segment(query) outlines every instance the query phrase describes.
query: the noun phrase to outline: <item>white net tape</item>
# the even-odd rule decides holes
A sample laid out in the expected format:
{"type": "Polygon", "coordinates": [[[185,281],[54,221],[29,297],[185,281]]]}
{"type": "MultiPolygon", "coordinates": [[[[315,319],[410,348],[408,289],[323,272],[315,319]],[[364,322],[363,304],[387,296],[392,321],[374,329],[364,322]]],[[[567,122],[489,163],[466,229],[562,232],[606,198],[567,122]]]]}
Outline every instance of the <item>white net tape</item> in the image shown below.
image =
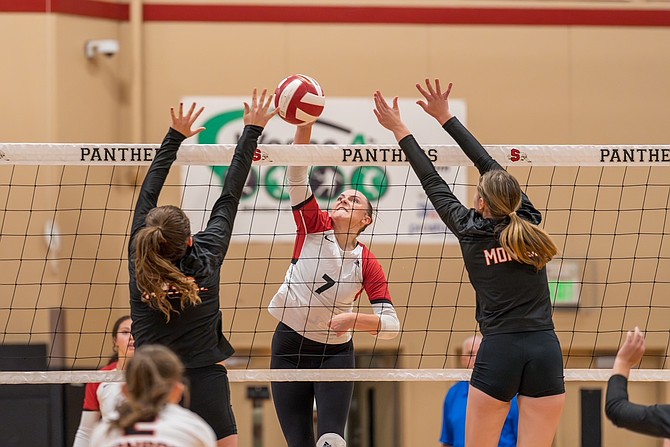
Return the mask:
{"type": "MultiPolygon", "coordinates": [[[[670,164],[670,146],[652,145],[607,146],[581,145],[495,145],[486,147],[492,157],[503,165],[554,166],[587,166],[622,165],[648,166],[670,164]]],[[[99,144],[52,144],[6,143],[0,145],[0,164],[35,165],[122,165],[129,166],[150,164],[159,145],[99,144]]],[[[404,156],[397,145],[264,145],[260,144],[255,159],[255,165],[337,165],[341,166],[376,165],[400,165],[406,163],[404,156]]],[[[235,145],[227,144],[206,145],[200,144],[183,144],[175,164],[190,165],[226,165],[231,161],[235,145]]],[[[441,145],[421,145],[436,166],[468,166],[472,164],[457,146],[441,145]]]]}
{"type": "MultiPolygon", "coordinates": [[[[417,382],[469,380],[471,371],[464,369],[323,369],[316,370],[312,369],[270,370],[263,369],[259,370],[228,370],[229,382],[272,382],[322,381],[335,382],[339,381],[356,382],[395,382],[402,381],[417,382]]],[[[0,384],[76,383],[103,382],[123,382],[123,371],[31,371],[29,372],[0,372],[0,384]]],[[[565,369],[565,380],[569,382],[606,382],[612,374],[610,369],[565,369]]],[[[640,382],[661,382],[670,381],[670,370],[644,369],[631,370],[629,380],[640,382]]]]}

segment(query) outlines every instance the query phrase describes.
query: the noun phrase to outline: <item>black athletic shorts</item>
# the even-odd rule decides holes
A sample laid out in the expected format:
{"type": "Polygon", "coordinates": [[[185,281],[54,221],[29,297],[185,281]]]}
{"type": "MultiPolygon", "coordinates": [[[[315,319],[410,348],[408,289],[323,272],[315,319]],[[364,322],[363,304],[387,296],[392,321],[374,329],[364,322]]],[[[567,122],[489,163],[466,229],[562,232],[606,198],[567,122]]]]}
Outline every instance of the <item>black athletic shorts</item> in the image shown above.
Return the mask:
{"type": "Polygon", "coordinates": [[[199,368],[187,368],[185,372],[190,392],[190,404],[189,409],[204,419],[213,429],[218,439],[222,439],[228,436],[237,434],[237,428],[232,408],[230,388],[226,368],[222,365],[216,364],[199,368]]]}
{"type": "Polygon", "coordinates": [[[283,322],[278,322],[272,341],[272,348],[271,369],[278,369],[316,369],[323,368],[327,369],[350,368],[355,368],[355,361],[353,340],[340,344],[327,344],[314,341],[302,336],[283,322]]]}
{"type": "Polygon", "coordinates": [[[477,355],[470,383],[474,387],[490,396],[502,401],[508,402],[517,394],[530,397],[543,397],[562,394],[565,392],[562,352],[558,338],[553,330],[499,334],[484,336],[477,355]]]}

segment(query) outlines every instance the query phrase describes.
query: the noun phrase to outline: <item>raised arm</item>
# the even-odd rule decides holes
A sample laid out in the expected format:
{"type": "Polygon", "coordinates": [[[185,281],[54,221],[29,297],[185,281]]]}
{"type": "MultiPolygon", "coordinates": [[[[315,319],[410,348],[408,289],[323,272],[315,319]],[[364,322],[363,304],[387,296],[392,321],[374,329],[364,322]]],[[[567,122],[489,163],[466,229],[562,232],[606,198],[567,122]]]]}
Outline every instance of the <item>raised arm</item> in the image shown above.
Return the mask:
{"type": "MultiPolygon", "coordinates": [[[[449,97],[453,86],[451,82],[443,93],[439,78],[434,81],[434,87],[429,79],[425,79],[425,88],[419,84],[415,85],[425,100],[420,100],[416,103],[428,114],[435,118],[449,134],[473,163],[481,175],[490,170],[503,170],[502,166],[488,154],[486,150],[468,129],[451,113],[449,105],[449,97]]],[[[534,206],[526,195],[522,192],[522,202],[518,212],[522,217],[531,222],[537,224],[541,223],[541,214],[534,206]]]]}
{"type": "Polygon", "coordinates": [[[142,185],[135,209],[131,231],[131,239],[145,224],[145,219],[148,212],[157,206],[158,198],[171,167],[177,156],[177,152],[183,140],[205,130],[201,127],[192,130],[193,124],[204,110],[201,106],[196,112],[196,106],[194,102],[185,115],[182,102],[175,113],[174,107],[170,109],[172,124],[159,149],[146,175],[142,185]]]}
{"type": "Polygon", "coordinates": [[[433,164],[411,134],[401,118],[398,103],[398,97],[394,98],[390,107],[380,91],[376,91],[374,95],[375,107],[374,113],[381,125],[392,132],[406,155],[412,168],[421,182],[423,188],[438,214],[453,233],[458,237],[460,233],[462,218],[468,213],[468,209],[463,206],[447,184],[435,169],[433,164]]]}
{"type": "Polygon", "coordinates": [[[488,153],[485,149],[471,133],[460,122],[450,111],[449,102],[449,96],[453,86],[452,82],[448,84],[446,91],[443,92],[439,79],[436,79],[434,87],[429,79],[425,79],[425,88],[418,84],[416,86],[418,90],[425,100],[420,100],[416,102],[426,113],[435,118],[456,142],[460,146],[463,151],[478,169],[481,174],[493,169],[503,169],[488,153]]]}
{"type": "Polygon", "coordinates": [[[270,111],[270,106],[272,102],[272,94],[268,95],[266,89],[263,90],[259,99],[256,88],[253,91],[251,103],[244,103],[244,121],[245,127],[236,147],[234,155],[225,178],[221,194],[214,205],[206,229],[196,235],[198,243],[206,246],[217,262],[222,263],[228,248],[239,203],[251,165],[254,153],[257,147],[257,141],[269,120],[277,113],[277,109],[270,111]]]}
{"type": "MultiPolygon", "coordinates": [[[[304,166],[288,166],[286,173],[290,202],[298,234],[304,234],[321,232],[331,228],[331,220],[328,212],[321,209],[318,203],[314,197],[309,183],[308,174],[308,167],[304,166]]],[[[313,123],[297,126],[294,139],[294,144],[306,144],[310,143],[312,129],[313,123]]],[[[296,244],[301,244],[302,238],[296,238],[296,244]]],[[[296,245],[294,259],[300,249],[296,245]]]]}
{"type": "MultiPolygon", "coordinates": [[[[289,192],[291,206],[296,206],[302,204],[313,195],[308,180],[308,166],[287,166],[288,193],[289,192]]],[[[294,144],[310,144],[313,123],[309,123],[301,126],[297,126],[294,139],[294,144]]]]}
{"type": "Polygon", "coordinates": [[[629,401],[627,389],[627,381],[631,368],[640,362],[645,351],[645,338],[637,326],[634,331],[628,332],[624,343],[618,351],[612,371],[613,375],[608,381],[605,410],[607,417],[616,425],[636,432],[659,437],[670,437],[670,405],[653,405],[649,406],[634,404],[629,401]]]}
{"type": "Polygon", "coordinates": [[[670,437],[670,405],[652,405],[648,406],[631,403],[628,398],[627,385],[627,377],[620,375],[614,375],[609,379],[607,387],[605,412],[607,416],[616,426],[630,430],[635,432],[658,437],[670,437]]]}

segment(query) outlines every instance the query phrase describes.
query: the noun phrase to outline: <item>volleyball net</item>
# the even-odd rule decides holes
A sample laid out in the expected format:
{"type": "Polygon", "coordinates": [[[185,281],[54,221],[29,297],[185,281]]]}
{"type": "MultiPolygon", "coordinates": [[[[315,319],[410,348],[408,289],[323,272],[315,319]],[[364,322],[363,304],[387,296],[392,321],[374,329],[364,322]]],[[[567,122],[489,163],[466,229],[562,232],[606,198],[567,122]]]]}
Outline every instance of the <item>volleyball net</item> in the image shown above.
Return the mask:
{"type": "MultiPolygon", "coordinates": [[[[260,145],[244,190],[229,251],[222,269],[221,302],[225,334],[237,351],[227,363],[232,381],[305,380],[461,380],[469,374],[458,367],[459,347],[465,338],[476,333],[474,292],[468,280],[458,244],[436,214],[399,148],[392,145],[260,145]],[[360,237],[383,265],[400,322],[400,334],[393,340],[380,340],[366,333],[354,333],[358,370],[269,371],[270,343],[277,322],[266,309],[285,276],[291,258],[295,229],[286,186],[285,165],[311,165],[310,182],[317,199],[324,210],[346,188],[360,189],[376,207],[374,222],[360,237]]],[[[0,372],[0,383],[51,382],[95,382],[121,379],[116,372],[96,372],[112,354],[111,326],[118,317],[129,313],[127,247],[132,213],[144,175],[159,146],[148,145],[0,144],[0,347],[10,359],[13,346],[44,346],[47,372],[0,372]]],[[[670,297],[670,146],[487,146],[489,153],[514,174],[543,218],[543,226],[554,238],[561,253],[547,266],[554,309],[554,321],[563,349],[567,380],[603,380],[626,331],[638,326],[646,333],[647,353],[631,380],[665,380],[669,345],[670,297]]],[[[183,145],[158,203],[180,205],[190,217],[194,234],[205,225],[210,209],[219,194],[235,145],[183,145]]],[[[457,146],[427,146],[423,148],[466,207],[471,204],[478,174],[457,146]]],[[[364,296],[355,303],[357,312],[373,312],[364,296]]],[[[17,366],[27,359],[15,356],[17,366]]]]}

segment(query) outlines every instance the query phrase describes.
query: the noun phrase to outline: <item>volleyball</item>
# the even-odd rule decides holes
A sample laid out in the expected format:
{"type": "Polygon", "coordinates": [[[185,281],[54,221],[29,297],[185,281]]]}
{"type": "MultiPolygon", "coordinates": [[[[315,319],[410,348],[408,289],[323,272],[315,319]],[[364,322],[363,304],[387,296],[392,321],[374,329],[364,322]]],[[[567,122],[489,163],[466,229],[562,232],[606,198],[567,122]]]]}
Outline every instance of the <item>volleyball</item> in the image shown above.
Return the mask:
{"type": "Polygon", "coordinates": [[[316,121],[323,111],[325,104],[325,98],[323,90],[319,84],[314,78],[305,75],[298,74],[287,77],[280,82],[275,92],[275,106],[279,111],[279,115],[286,121],[291,124],[300,125],[310,123],[316,121]]]}

